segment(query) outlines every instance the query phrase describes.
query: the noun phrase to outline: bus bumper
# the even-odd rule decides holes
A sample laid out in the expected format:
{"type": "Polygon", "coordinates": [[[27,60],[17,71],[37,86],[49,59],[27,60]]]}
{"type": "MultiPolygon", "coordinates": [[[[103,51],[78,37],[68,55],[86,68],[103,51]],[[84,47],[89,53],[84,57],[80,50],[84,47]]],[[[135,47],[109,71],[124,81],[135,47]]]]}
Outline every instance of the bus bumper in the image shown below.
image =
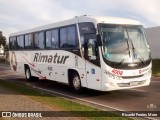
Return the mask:
{"type": "Polygon", "coordinates": [[[138,79],[134,79],[130,80],[132,79],[115,80],[108,77],[108,78],[103,81],[102,86],[102,91],[111,91],[115,90],[128,89],[139,87],[148,86],[150,84],[151,78],[151,74],[146,77],[143,77],[138,79]]]}

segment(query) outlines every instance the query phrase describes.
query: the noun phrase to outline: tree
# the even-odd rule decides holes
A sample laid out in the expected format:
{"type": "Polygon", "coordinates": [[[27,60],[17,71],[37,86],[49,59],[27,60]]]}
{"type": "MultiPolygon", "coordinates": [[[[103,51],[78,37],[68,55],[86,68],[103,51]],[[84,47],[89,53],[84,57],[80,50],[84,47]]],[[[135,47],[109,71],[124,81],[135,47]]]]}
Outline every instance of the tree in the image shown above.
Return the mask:
{"type": "Polygon", "coordinates": [[[7,43],[4,47],[4,50],[7,51],[9,50],[9,45],[7,43]]]}
{"type": "Polygon", "coordinates": [[[3,45],[5,48],[6,44],[6,38],[7,37],[3,36],[2,31],[0,31],[0,45],[3,45]]]}

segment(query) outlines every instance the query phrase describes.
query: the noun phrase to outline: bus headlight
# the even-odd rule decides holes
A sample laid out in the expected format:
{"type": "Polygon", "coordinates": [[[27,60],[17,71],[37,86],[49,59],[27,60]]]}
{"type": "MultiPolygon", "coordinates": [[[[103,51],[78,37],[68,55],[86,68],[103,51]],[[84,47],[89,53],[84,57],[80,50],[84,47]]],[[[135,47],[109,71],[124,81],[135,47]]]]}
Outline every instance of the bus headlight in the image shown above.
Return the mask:
{"type": "Polygon", "coordinates": [[[115,75],[107,71],[106,72],[107,76],[113,79],[120,80],[122,80],[122,77],[118,76],[115,75]]]}

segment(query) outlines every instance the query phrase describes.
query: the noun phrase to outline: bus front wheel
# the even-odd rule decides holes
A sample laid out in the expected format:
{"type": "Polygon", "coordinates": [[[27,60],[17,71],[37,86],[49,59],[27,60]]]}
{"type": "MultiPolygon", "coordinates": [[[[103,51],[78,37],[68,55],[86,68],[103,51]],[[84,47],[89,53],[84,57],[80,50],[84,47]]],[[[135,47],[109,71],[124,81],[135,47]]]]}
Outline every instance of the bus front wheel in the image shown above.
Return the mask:
{"type": "Polygon", "coordinates": [[[73,88],[75,92],[81,92],[82,91],[81,82],[80,78],[78,74],[73,74],[72,77],[72,81],[71,85],[72,83],[72,88],[73,88]]]}

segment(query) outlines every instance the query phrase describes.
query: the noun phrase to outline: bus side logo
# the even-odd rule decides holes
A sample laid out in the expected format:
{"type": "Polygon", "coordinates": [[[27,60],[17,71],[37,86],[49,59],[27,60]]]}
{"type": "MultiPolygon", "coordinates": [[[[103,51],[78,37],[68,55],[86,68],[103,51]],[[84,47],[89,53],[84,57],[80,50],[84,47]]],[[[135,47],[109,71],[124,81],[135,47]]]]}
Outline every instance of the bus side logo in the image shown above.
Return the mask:
{"type": "Polygon", "coordinates": [[[14,71],[18,70],[17,69],[17,61],[16,57],[15,52],[12,52],[11,57],[11,65],[14,71]]]}

